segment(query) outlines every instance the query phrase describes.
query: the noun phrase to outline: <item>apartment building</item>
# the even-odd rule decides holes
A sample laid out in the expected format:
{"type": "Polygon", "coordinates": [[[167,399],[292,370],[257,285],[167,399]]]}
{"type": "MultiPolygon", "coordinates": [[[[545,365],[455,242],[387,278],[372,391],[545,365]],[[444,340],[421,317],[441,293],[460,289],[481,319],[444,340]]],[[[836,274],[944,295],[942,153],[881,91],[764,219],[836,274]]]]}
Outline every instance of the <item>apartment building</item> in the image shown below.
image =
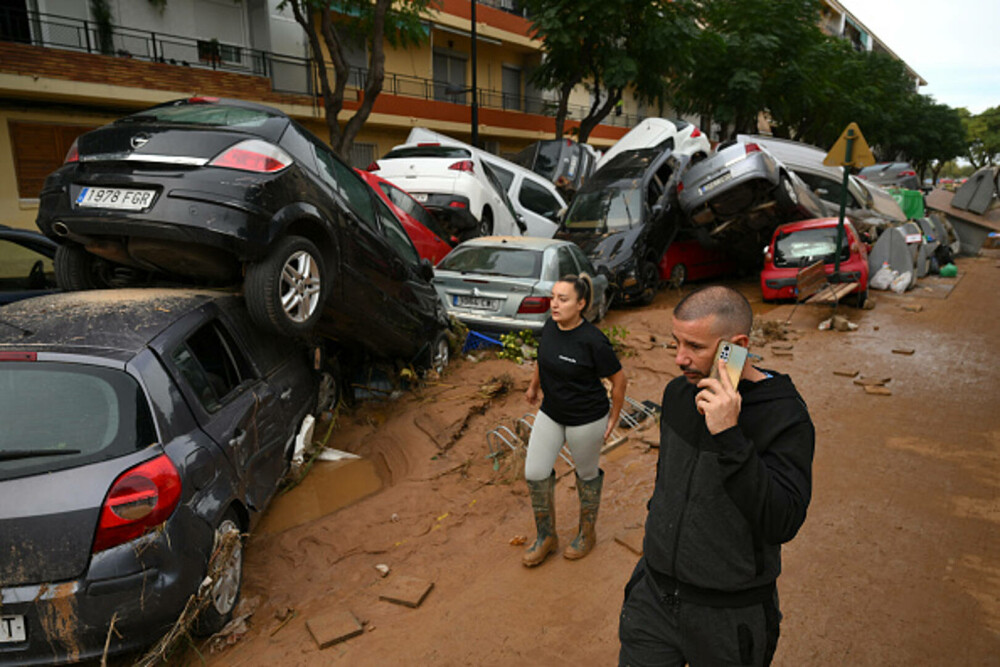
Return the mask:
{"type": "MultiPolygon", "coordinates": [[[[326,139],[324,114],[305,36],[287,8],[279,10],[280,0],[105,0],[112,22],[96,21],[90,0],[0,0],[0,164],[0,209],[3,224],[33,229],[39,191],[46,174],[59,165],[75,136],[125,114],[161,102],[197,94],[248,99],[275,106],[326,139]]],[[[467,140],[471,137],[472,3],[468,0],[445,0],[426,20],[427,40],[417,48],[387,51],[385,86],[365,127],[358,136],[351,159],[356,166],[364,166],[404,139],[412,127],[423,126],[467,140]]],[[[537,140],[554,136],[553,99],[530,85],[530,73],[541,61],[540,42],[530,36],[530,22],[518,13],[514,0],[480,0],[476,7],[478,115],[479,142],[496,153],[512,153],[537,140]]],[[[636,102],[628,98],[621,110],[593,132],[590,143],[608,147],[639,120],[636,102]]],[[[356,108],[368,53],[361,43],[347,56],[354,69],[342,120],[346,120],[356,108]]],[[[581,118],[590,100],[582,86],[571,98],[571,118],[581,118]]]]}

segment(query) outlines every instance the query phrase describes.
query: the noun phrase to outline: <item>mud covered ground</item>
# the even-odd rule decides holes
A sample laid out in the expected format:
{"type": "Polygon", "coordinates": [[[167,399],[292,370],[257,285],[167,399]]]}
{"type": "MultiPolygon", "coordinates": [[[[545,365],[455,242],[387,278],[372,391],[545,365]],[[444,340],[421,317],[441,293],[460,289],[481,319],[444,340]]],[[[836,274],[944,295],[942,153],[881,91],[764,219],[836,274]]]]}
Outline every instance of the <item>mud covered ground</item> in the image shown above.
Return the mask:
{"type": "MultiPolygon", "coordinates": [[[[617,621],[623,586],[638,556],[619,542],[639,539],[656,466],[655,429],[630,433],[628,441],[604,456],[605,493],[598,524],[598,545],[589,557],[573,563],[557,556],[532,571],[520,566],[522,547],[510,545],[513,538],[534,536],[528,498],[516,454],[490,460],[485,433],[530,411],[523,395],[532,367],[490,359],[455,361],[440,380],[390,403],[369,403],[341,415],[330,445],[363,455],[377,473],[383,487],[347,507],[283,531],[254,534],[246,550],[244,597],[260,600],[248,633],[232,646],[204,657],[215,665],[615,665],[618,650],[617,621]],[[349,611],[364,624],[364,633],[322,651],[316,647],[305,622],[337,609],[349,611]],[[379,600],[384,587],[407,575],[435,584],[420,606],[411,608],[379,600]],[[507,394],[493,397],[481,389],[506,375],[513,386],[507,394]],[[382,579],[375,565],[388,565],[391,574],[382,579]],[[291,608],[295,614],[283,624],[276,618],[291,608]]],[[[1000,289],[1000,266],[995,258],[960,259],[958,280],[926,279],[905,296],[874,292],[874,310],[838,309],[859,325],[855,332],[818,331],[816,325],[831,312],[827,306],[799,306],[789,324],[788,341],[772,340],[754,350],[764,357],[761,366],[789,373],[808,403],[817,431],[813,500],[803,530],[784,550],[784,571],[779,584],[784,621],[775,665],[996,665],[1000,654],[1000,391],[1000,289]],[[888,380],[889,396],[870,395],[838,370],[888,380]]],[[[681,292],[666,289],[647,308],[612,311],[605,324],[627,327],[629,397],[659,402],[663,386],[676,372],[670,348],[670,314],[681,292]]],[[[577,501],[570,473],[557,486],[557,527],[564,546],[576,531],[577,501]]],[[[752,282],[738,282],[764,320],[784,322],[793,308],[760,303],[759,288],[752,282]]],[[[191,650],[179,662],[202,664],[191,650]]]]}

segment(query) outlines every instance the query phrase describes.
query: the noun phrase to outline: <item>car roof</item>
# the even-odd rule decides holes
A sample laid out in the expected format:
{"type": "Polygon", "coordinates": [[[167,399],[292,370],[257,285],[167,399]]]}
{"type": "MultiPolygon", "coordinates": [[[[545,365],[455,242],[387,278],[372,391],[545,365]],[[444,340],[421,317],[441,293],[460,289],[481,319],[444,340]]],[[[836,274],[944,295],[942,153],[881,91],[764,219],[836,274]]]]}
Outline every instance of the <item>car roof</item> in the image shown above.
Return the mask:
{"type": "MultiPolygon", "coordinates": [[[[836,227],[839,222],[839,218],[835,217],[830,217],[826,218],[821,218],[802,220],[788,223],[781,225],[776,229],[775,234],[784,233],[790,233],[810,229],[818,229],[832,227],[836,227]]],[[[845,225],[852,225],[851,220],[845,217],[845,225]]]]}
{"type": "Polygon", "coordinates": [[[116,289],[58,293],[19,301],[0,309],[0,349],[37,349],[75,351],[88,348],[98,355],[126,359],[135,355],[165,329],[196,308],[221,299],[239,299],[235,295],[207,290],[150,288],[146,289],[116,289]]]}
{"type": "Polygon", "coordinates": [[[475,237],[462,243],[457,247],[480,246],[500,246],[518,249],[541,250],[559,246],[574,245],[570,241],[559,239],[536,237],[504,236],[475,237]]]}

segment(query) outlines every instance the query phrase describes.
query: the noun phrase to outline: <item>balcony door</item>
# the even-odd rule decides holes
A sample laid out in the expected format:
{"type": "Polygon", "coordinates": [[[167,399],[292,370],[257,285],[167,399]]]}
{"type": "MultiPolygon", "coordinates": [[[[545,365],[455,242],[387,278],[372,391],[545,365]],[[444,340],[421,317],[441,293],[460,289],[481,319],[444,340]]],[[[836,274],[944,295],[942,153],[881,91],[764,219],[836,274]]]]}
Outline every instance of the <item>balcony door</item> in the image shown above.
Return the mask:
{"type": "Polygon", "coordinates": [[[434,100],[446,101],[466,104],[469,100],[466,93],[449,93],[447,89],[458,90],[464,90],[466,86],[466,73],[467,57],[463,54],[451,51],[436,49],[433,56],[434,100]]]}

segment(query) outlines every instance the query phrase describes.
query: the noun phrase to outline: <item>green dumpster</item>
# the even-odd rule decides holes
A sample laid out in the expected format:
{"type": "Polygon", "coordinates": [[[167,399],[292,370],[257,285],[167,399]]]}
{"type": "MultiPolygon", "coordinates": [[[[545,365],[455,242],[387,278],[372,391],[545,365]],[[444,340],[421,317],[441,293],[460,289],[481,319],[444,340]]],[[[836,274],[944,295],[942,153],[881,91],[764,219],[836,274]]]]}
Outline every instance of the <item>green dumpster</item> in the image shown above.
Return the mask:
{"type": "Polygon", "coordinates": [[[898,203],[909,220],[919,219],[925,217],[923,193],[917,190],[913,190],[898,188],[891,188],[887,190],[895,200],[898,203]]]}

